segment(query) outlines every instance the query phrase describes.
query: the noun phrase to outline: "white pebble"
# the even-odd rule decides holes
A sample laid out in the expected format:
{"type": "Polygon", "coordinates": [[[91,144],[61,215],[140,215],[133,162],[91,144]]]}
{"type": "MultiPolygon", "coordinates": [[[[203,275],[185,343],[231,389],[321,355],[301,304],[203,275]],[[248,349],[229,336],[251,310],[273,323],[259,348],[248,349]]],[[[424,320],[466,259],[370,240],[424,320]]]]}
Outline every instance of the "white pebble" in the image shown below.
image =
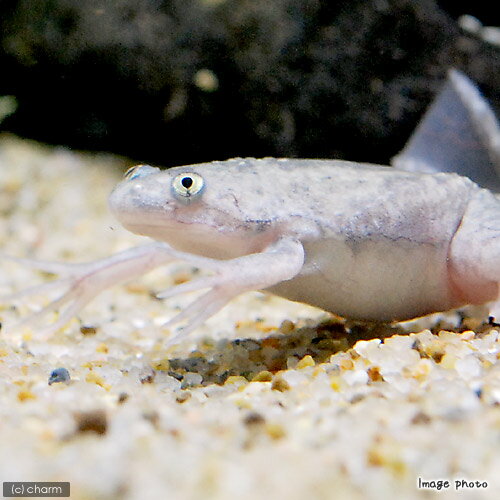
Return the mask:
{"type": "Polygon", "coordinates": [[[481,31],[481,38],[485,41],[493,45],[498,46],[500,47],[500,27],[488,26],[484,27],[481,31]]]}
{"type": "Polygon", "coordinates": [[[359,341],[355,344],[354,349],[357,353],[371,361],[371,354],[377,352],[381,343],[381,339],[373,339],[369,341],[359,341]]]}
{"type": "Polygon", "coordinates": [[[456,370],[463,379],[471,379],[477,377],[481,374],[481,362],[471,354],[463,358],[456,361],[455,366],[456,370]]]}
{"type": "Polygon", "coordinates": [[[461,29],[469,33],[478,34],[482,27],[482,23],[478,19],[473,16],[469,15],[463,15],[458,18],[458,24],[461,29]]]}
{"type": "Polygon", "coordinates": [[[198,374],[200,373],[187,372],[184,376],[183,381],[183,385],[192,386],[200,385],[202,383],[203,379],[202,375],[198,374]]]}
{"type": "Polygon", "coordinates": [[[367,384],[369,376],[365,370],[353,370],[351,371],[346,371],[343,375],[344,380],[350,386],[358,384],[363,385],[367,384]]]}
{"type": "Polygon", "coordinates": [[[286,381],[290,386],[291,387],[295,387],[299,385],[304,384],[308,380],[307,376],[303,373],[295,370],[289,370],[281,374],[282,379],[286,381]]]}

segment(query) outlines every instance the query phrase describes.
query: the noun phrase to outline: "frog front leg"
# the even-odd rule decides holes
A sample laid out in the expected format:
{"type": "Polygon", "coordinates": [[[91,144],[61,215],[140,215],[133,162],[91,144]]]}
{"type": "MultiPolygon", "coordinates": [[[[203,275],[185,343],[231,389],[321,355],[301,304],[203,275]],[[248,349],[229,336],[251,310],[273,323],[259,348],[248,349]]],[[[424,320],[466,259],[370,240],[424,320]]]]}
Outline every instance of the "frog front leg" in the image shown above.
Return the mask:
{"type": "Polygon", "coordinates": [[[63,326],[101,291],[115,284],[121,283],[142,275],[157,267],[178,258],[176,251],[164,243],[157,242],[141,246],[126,250],[106,258],[86,263],[61,263],[18,258],[0,254],[0,259],[7,260],[29,267],[51,273],[60,275],[60,277],[50,282],[29,288],[2,298],[2,302],[12,302],[20,299],[44,295],[58,289],[62,291],[57,298],[39,311],[28,316],[12,327],[16,329],[22,326],[38,326],[39,322],[50,312],[58,310],[59,314],[57,321],[42,328],[37,328],[37,337],[46,338],[63,326]]]}
{"type": "MultiPolygon", "coordinates": [[[[245,291],[262,289],[292,278],[300,272],[304,259],[304,251],[300,242],[283,238],[260,252],[225,261],[206,258],[175,250],[165,243],[158,242],[126,250],[110,257],[93,262],[80,264],[66,264],[3,256],[1,257],[34,268],[61,275],[62,277],[51,282],[30,288],[3,298],[4,303],[26,297],[43,294],[60,287],[64,289],[63,293],[56,299],[38,312],[27,317],[14,327],[34,325],[50,312],[58,309],[60,313],[58,320],[41,329],[37,329],[37,335],[43,339],[59,329],[100,292],[111,286],[140,276],[155,268],[175,260],[180,260],[213,272],[213,276],[197,279],[170,289],[160,295],[165,298],[196,290],[211,289],[168,323],[169,327],[182,321],[188,321],[181,333],[186,334],[201,324],[233,298],[245,291]]],[[[175,341],[171,338],[169,344],[175,341]]]]}
{"type": "Polygon", "coordinates": [[[208,259],[187,254],[182,259],[212,272],[213,276],[202,277],[166,290],[156,295],[160,298],[168,298],[184,293],[208,289],[209,290],[163,326],[168,328],[185,321],[185,326],[181,328],[179,332],[168,340],[167,346],[174,344],[180,337],[189,333],[218,311],[234,298],[244,292],[264,289],[284,281],[289,280],[299,274],[303,266],[305,255],[303,246],[299,241],[292,239],[281,239],[265,248],[262,252],[246,255],[228,260],[208,259]]]}

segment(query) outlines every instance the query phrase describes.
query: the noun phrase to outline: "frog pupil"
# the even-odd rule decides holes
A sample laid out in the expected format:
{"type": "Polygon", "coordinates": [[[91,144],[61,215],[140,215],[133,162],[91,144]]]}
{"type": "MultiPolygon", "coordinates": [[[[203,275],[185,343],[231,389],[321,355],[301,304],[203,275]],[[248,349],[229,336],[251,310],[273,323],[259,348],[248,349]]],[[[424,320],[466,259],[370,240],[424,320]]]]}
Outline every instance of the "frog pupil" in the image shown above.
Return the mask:
{"type": "Polygon", "coordinates": [[[193,184],[193,179],[190,177],[184,177],[181,181],[182,186],[187,189],[189,189],[193,184]]]}

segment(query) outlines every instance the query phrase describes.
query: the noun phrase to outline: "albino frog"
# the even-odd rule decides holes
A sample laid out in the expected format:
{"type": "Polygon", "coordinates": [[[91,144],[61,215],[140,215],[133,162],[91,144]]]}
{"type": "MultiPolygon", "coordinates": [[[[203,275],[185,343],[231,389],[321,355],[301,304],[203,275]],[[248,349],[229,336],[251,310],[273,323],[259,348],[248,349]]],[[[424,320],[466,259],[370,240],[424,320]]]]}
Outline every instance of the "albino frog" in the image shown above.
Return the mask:
{"type": "Polygon", "coordinates": [[[38,293],[64,284],[67,288],[58,299],[26,320],[33,324],[50,311],[62,308],[59,318],[47,331],[60,328],[104,288],[130,279],[177,259],[212,272],[211,276],[198,278],[160,293],[161,299],[198,289],[207,292],[164,326],[186,323],[180,334],[190,332],[242,292],[262,289],[294,301],[307,303],[349,318],[376,321],[403,320],[467,305],[498,301],[500,276],[500,199],[479,184],[498,190],[500,185],[495,169],[500,167],[500,133],[495,117],[473,84],[458,72],[452,71],[444,88],[402,153],[395,160],[396,168],[334,160],[264,159],[235,159],[173,168],[166,171],[144,165],[131,168],[109,197],[110,210],[127,230],[153,238],[155,242],[121,252],[108,258],[85,264],[65,264],[13,259],[63,276],[58,280],[22,292],[16,296],[38,293]]]}

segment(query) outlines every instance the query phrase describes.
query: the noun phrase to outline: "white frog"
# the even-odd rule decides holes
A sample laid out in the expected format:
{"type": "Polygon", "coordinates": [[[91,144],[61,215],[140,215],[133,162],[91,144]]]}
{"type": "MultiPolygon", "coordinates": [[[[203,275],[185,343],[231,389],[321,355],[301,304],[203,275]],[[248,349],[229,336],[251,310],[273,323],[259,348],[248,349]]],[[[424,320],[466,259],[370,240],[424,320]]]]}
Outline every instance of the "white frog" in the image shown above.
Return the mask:
{"type": "Polygon", "coordinates": [[[164,326],[185,325],[169,342],[194,329],[243,291],[265,290],[291,300],[311,304],[347,318],[386,322],[404,320],[469,304],[483,304],[499,300],[500,266],[500,200],[490,189],[500,190],[496,169],[500,166],[500,130],[493,113],[472,83],[461,73],[452,70],[445,86],[402,153],[394,161],[396,168],[334,160],[264,159],[241,158],[173,168],[165,171],[145,165],[131,168],[109,197],[110,210],[127,230],[153,238],[155,242],[127,250],[105,259],[85,264],[65,264],[14,259],[25,264],[62,275],[61,279],[23,291],[16,296],[42,293],[54,287],[67,286],[60,297],[24,322],[35,324],[50,311],[61,309],[59,318],[45,332],[57,330],[103,289],[140,275],[173,260],[182,260],[212,273],[157,294],[161,299],[196,290],[207,291],[164,326]]]}

